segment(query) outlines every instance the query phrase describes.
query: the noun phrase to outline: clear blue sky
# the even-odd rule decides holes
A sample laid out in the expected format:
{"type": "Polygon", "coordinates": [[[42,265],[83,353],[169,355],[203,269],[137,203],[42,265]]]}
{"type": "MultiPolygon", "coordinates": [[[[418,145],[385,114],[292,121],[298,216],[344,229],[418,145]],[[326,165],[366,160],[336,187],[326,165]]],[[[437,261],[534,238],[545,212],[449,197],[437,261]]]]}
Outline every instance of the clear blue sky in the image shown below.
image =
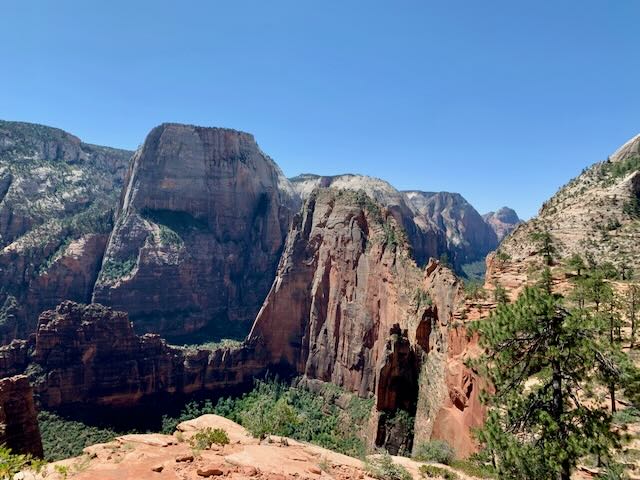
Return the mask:
{"type": "Polygon", "coordinates": [[[459,191],[482,212],[508,204],[524,217],[534,215],[544,199],[588,164],[601,160],[640,129],[640,0],[365,1],[243,0],[172,1],[2,0],[0,7],[0,118],[36,122],[63,128],[92,143],[135,149],[154,125],[168,121],[237,128],[254,134],[262,148],[291,176],[304,172],[327,174],[354,172],[382,177],[401,189],[459,191]]]}

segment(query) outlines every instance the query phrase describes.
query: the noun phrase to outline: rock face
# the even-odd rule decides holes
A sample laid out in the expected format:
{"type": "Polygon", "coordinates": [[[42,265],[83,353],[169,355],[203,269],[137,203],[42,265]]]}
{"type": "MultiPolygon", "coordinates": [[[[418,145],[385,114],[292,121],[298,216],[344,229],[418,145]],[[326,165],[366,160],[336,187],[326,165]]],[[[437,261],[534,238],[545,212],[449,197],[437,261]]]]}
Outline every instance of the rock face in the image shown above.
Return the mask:
{"type": "Polygon", "coordinates": [[[514,210],[508,207],[503,207],[494,212],[490,212],[483,215],[482,216],[485,222],[493,229],[496,234],[499,243],[516,228],[521,221],[514,210]]]}
{"type": "Polygon", "coordinates": [[[297,209],[297,196],[275,163],[260,151],[251,135],[233,130],[166,124],[154,129],[132,159],[116,220],[93,296],[93,300],[128,312],[137,329],[179,335],[206,327],[222,333],[247,331],[272,283],[292,213],[297,209]]]}
{"type": "Polygon", "coordinates": [[[44,309],[53,307],[64,299],[87,301],[90,297],[111,225],[111,215],[121,188],[131,152],[85,144],[72,135],[58,129],[25,123],[0,121],[0,339],[4,344],[16,337],[23,336],[34,331],[38,314],[44,309]]]}
{"type": "Polygon", "coordinates": [[[515,292],[526,283],[532,262],[540,262],[536,244],[531,238],[532,233],[546,231],[551,235],[559,257],[567,257],[576,252],[588,262],[606,263],[611,262],[621,273],[640,264],[640,250],[636,247],[640,233],[640,136],[636,136],[624,145],[607,160],[593,165],[562,187],[552,198],[545,202],[536,217],[519,225],[500,245],[501,257],[491,256],[487,259],[487,283],[500,282],[515,292]]]}
{"type": "Polygon", "coordinates": [[[327,177],[305,174],[291,179],[294,188],[303,199],[307,199],[315,188],[329,188],[337,190],[361,191],[388,209],[400,225],[404,228],[411,246],[414,259],[420,265],[426,264],[430,258],[438,258],[445,253],[457,269],[463,264],[481,260],[498,245],[498,238],[493,230],[470,204],[460,194],[445,192],[398,191],[386,181],[366,176],[349,174],[327,177]]]}
{"type": "Polygon", "coordinates": [[[27,377],[22,375],[0,379],[0,445],[6,445],[15,454],[29,454],[39,457],[43,457],[43,450],[37,418],[37,414],[33,398],[33,391],[27,377]]]}
{"type": "Polygon", "coordinates": [[[65,301],[54,310],[46,311],[40,316],[37,334],[30,340],[15,341],[11,345],[0,348],[0,374],[10,374],[28,369],[39,403],[47,409],[77,403],[121,407],[133,406],[144,400],[149,400],[160,394],[188,394],[205,391],[228,392],[242,386],[250,386],[254,375],[265,371],[248,346],[235,349],[223,348],[216,350],[188,350],[169,346],[156,334],[136,335],[126,314],[98,305],[83,305],[65,301]]]}
{"type": "Polygon", "coordinates": [[[372,435],[376,442],[393,449],[387,422],[402,409],[421,419],[421,428],[416,431],[416,443],[430,438],[436,413],[446,398],[445,370],[447,345],[447,327],[459,300],[459,287],[455,276],[448,270],[431,261],[424,273],[412,261],[407,240],[393,215],[363,193],[346,190],[319,189],[310,196],[301,213],[295,218],[275,280],[248,338],[267,357],[269,365],[309,378],[333,383],[361,395],[375,395],[377,416],[372,435]]]}
{"type": "Polygon", "coordinates": [[[491,251],[497,247],[498,241],[496,234],[480,215],[460,194],[445,192],[431,192],[409,191],[404,193],[417,211],[419,216],[436,224],[446,234],[446,250],[453,265],[457,266],[483,259],[491,251]]]}

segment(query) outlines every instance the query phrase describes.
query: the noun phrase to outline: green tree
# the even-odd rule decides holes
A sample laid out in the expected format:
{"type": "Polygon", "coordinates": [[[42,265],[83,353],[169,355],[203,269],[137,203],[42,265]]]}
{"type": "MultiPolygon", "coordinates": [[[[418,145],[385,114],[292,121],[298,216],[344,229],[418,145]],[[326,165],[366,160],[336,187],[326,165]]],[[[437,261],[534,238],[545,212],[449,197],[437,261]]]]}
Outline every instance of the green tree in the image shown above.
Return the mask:
{"type": "Polygon", "coordinates": [[[630,323],[631,330],[630,337],[630,349],[634,348],[635,344],[635,340],[637,325],[637,315],[638,303],[640,295],[640,288],[634,284],[629,287],[627,294],[628,312],[628,316],[630,323]]]}
{"type": "Polygon", "coordinates": [[[539,248],[539,252],[542,256],[546,265],[548,266],[552,266],[554,262],[556,255],[557,251],[552,238],[551,234],[547,230],[540,232],[535,232],[531,235],[531,239],[538,244],[539,248]]]}
{"type": "Polygon", "coordinates": [[[508,303],[509,299],[506,289],[498,282],[495,283],[494,296],[494,301],[499,305],[503,305],[507,303],[508,303]]]}
{"type": "Polygon", "coordinates": [[[478,321],[475,325],[486,353],[477,364],[493,385],[494,391],[488,401],[492,408],[486,424],[479,434],[479,439],[494,456],[496,466],[502,477],[515,479],[542,478],[568,480],[579,458],[588,453],[598,453],[608,459],[620,441],[611,429],[611,415],[593,402],[583,402],[582,393],[593,389],[602,382],[609,383],[612,376],[618,378],[622,369],[603,332],[601,318],[585,309],[568,309],[562,297],[540,286],[526,287],[514,303],[500,305],[488,319],[478,321]]]}
{"type": "Polygon", "coordinates": [[[587,268],[584,261],[580,255],[575,253],[568,259],[567,264],[572,270],[576,271],[576,276],[580,277],[582,272],[587,268]]]}

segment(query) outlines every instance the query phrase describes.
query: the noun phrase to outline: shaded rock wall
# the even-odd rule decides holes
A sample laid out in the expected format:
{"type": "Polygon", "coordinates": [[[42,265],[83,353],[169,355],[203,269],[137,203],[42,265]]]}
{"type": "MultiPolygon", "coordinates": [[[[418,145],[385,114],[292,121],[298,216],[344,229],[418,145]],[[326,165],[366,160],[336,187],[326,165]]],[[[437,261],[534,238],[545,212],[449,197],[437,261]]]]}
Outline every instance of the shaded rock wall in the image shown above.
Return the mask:
{"type": "Polygon", "coordinates": [[[235,349],[223,348],[216,350],[187,350],[169,346],[156,334],[136,335],[126,314],[96,304],[82,305],[65,301],[55,309],[45,312],[40,316],[38,332],[30,341],[17,341],[0,349],[0,366],[4,369],[3,373],[28,370],[38,400],[47,409],[78,403],[119,407],[128,407],[160,394],[188,395],[196,392],[213,391],[221,394],[243,386],[250,386],[254,376],[264,371],[263,362],[255,357],[252,349],[247,346],[235,349]]]}
{"type": "Polygon", "coordinates": [[[22,375],[0,379],[0,445],[6,445],[15,454],[31,454],[37,457],[43,457],[43,450],[37,418],[37,414],[33,398],[33,391],[27,377],[22,375]]]}
{"type": "Polygon", "coordinates": [[[275,163],[260,151],[251,135],[233,130],[166,124],[152,130],[141,148],[132,159],[116,221],[92,300],[128,312],[138,330],[180,335],[206,327],[217,327],[222,331],[230,325],[241,324],[247,331],[272,283],[292,213],[297,207],[297,197],[275,163]]]}

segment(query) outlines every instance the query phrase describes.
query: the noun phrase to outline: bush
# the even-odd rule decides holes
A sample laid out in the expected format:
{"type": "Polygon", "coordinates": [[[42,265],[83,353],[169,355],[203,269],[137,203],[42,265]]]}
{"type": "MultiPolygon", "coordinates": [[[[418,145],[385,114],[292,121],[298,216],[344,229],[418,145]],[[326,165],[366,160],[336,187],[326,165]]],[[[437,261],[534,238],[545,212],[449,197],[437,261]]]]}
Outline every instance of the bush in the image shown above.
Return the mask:
{"type": "Polygon", "coordinates": [[[444,468],[431,465],[422,465],[419,469],[421,476],[428,478],[442,478],[445,480],[459,480],[459,475],[454,472],[448,470],[444,468]]]}
{"type": "Polygon", "coordinates": [[[472,456],[472,458],[464,460],[456,460],[452,462],[451,466],[457,470],[461,471],[468,476],[480,478],[496,478],[495,470],[491,466],[472,456]]]}
{"type": "Polygon", "coordinates": [[[412,480],[411,474],[402,466],[394,463],[392,457],[387,453],[385,453],[378,458],[368,459],[365,463],[365,467],[368,474],[374,478],[381,480],[412,480]]]}
{"type": "Polygon", "coordinates": [[[447,442],[439,440],[434,440],[426,443],[419,444],[414,450],[413,458],[419,461],[434,462],[448,465],[452,463],[455,458],[455,452],[451,446],[447,442]]]}
{"type": "Polygon", "coordinates": [[[39,472],[46,462],[35,458],[29,454],[13,454],[10,449],[3,444],[0,444],[0,479],[13,478],[14,475],[22,470],[29,469],[39,472]]]}
{"type": "Polygon", "coordinates": [[[192,447],[199,450],[209,449],[214,444],[222,446],[229,444],[230,440],[226,431],[220,428],[213,429],[208,427],[199,431],[189,439],[189,442],[192,447]]]}
{"type": "Polygon", "coordinates": [[[127,432],[117,432],[109,428],[104,428],[88,425],[80,421],[67,419],[54,413],[46,411],[41,411],[38,416],[38,420],[40,428],[45,458],[51,461],[59,460],[80,455],[85,447],[98,443],[103,443],[111,441],[117,436],[127,432]]]}
{"type": "Polygon", "coordinates": [[[254,390],[239,398],[220,399],[213,412],[243,425],[253,435],[259,438],[269,435],[280,435],[316,444],[325,448],[356,457],[362,457],[367,450],[363,432],[367,424],[373,403],[373,399],[363,399],[351,394],[343,410],[336,402],[346,394],[338,387],[327,385],[319,393],[313,393],[303,388],[290,387],[281,383],[257,381],[254,390]]]}

